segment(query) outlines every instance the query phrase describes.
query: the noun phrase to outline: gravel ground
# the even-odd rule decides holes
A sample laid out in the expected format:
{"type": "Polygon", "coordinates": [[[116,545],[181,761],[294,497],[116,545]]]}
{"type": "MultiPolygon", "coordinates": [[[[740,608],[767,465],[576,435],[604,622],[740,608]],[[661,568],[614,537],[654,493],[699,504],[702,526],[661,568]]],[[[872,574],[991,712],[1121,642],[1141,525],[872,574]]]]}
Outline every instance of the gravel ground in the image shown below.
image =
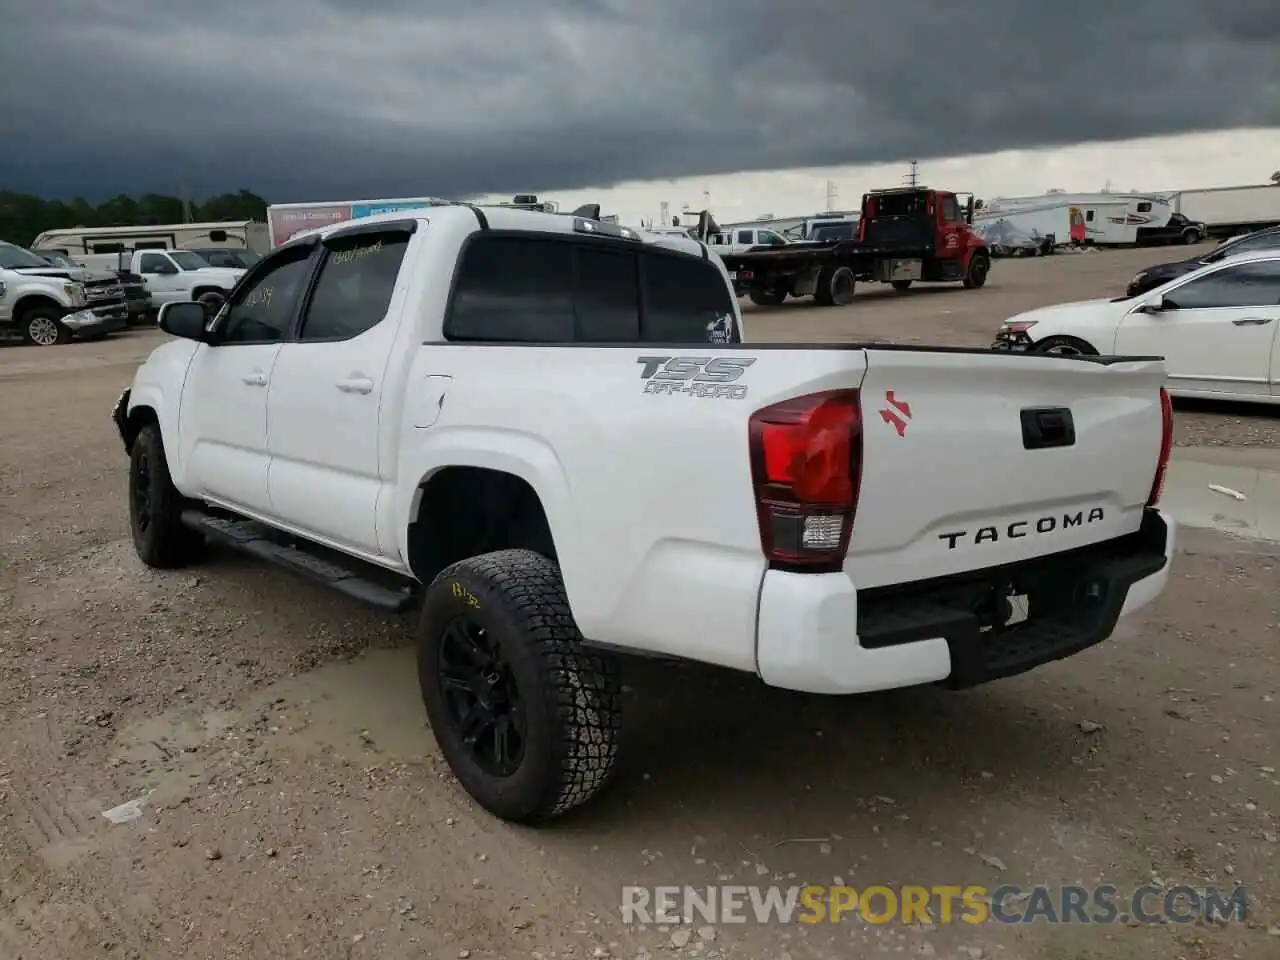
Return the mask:
{"type": "MultiPolygon", "coordinates": [[[[626,755],[613,788],[591,807],[543,831],[513,829],[476,811],[449,775],[424,724],[408,642],[412,627],[273,569],[219,553],[198,569],[160,575],[137,563],[125,530],[125,460],[107,414],[158,335],[148,331],[54,349],[0,347],[0,403],[8,423],[0,456],[0,726],[0,959],[177,958],[688,958],[986,957],[1031,960],[1276,958],[1280,953],[1280,778],[1277,545],[1185,529],[1168,592],[1107,644],[1026,675],[959,694],[925,688],[851,699],[803,697],[764,688],[751,677],[695,667],[627,664],[626,755]],[[618,912],[624,884],[840,883],[855,885],[1032,883],[1246,885],[1252,899],[1246,923],[1086,926],[844,923],[663,928],[623,925],[618,912]],[[144,797],[137,819],[114,825],[102,812],[144,797]]],[[[1033,304],[1117,289],[1136,268],[1161,256],[1150,251],[998,264],[988,290],[867,294],[845,311],[794,306],[752,313],[752,337],[901,338],[982,344],[1002,317],[1033,304]]],[[[1263,411],[1180,410],[1179,442],[1206,445],[1268,444],[1277,420],[1263,411]]]]}

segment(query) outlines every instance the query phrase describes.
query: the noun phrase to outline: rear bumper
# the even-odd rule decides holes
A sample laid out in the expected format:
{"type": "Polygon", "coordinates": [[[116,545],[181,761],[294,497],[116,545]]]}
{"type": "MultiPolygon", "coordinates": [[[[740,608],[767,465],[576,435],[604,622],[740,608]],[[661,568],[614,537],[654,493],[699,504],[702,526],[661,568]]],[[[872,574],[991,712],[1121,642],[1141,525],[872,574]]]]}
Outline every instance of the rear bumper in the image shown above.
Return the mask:
{"type": "Polygon", "coordinates": [[[762,587],[757,635],[757,673],[770,686],[821,694],[847,694],[933,683],[961,689],[1019,673],[1097,645],[1112,635],[1118,620],[1151,602],[1164,590],[1175,541],[1174,520],[1158,510],[1147,510],[1141,530],[1126,537],[1074,551],[956,577],[859,592],[845,574],[815,575],[768,571],[762,587]],[[995,618],[995,597],[1010,591],[1029,596],[1029,616],[1023,622],[997,630],[983,625],[995,618]]]}

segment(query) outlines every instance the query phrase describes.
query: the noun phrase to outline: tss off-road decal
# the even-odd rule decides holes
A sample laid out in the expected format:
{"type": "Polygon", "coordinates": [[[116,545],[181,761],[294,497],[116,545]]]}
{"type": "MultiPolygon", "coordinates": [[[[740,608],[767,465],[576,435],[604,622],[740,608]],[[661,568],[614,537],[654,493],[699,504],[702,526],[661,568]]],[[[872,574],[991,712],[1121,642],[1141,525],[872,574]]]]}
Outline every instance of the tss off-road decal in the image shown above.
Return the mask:
{"type": "Polygon", "coordinates": [[[745,399],[748,391],[747,386],[735,383],[757,359],[753,358],[643,356],[636,359],[641,366],[641,377],[645,382],[643,392],[647,394],[681,394],[702,398],[745,399]]]}

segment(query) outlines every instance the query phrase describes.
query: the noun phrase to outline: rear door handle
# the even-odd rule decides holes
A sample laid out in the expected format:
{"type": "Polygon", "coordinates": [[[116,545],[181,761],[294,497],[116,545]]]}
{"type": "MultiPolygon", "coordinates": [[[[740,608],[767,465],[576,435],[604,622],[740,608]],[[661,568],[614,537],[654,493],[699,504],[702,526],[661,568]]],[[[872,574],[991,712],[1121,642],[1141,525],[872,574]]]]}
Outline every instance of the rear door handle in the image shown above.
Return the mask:
{"type": "Polygon", "coordinates": [[[372,380],[367,378],[351,378],[338,381],[336,385],[339,390],[345,393],[352,393],[367,394],[371,392],[374,385],[372,380]]]}
{"type": "Polygon", "coordinates": [[[268,378],[266,374],[260,371],[257,371],[247,374],[242,377],[244,383],[253,386],[266,386],[268,383],[268,378]]]}
{"type": "Polygon", "coordinates": [[[1257,317],[1252,317],[1234,320],[1232,324],[1237,326],[1258,325],[1264,325],[1272,322],[1274,318],[1268,317],[1261,318],[1257,317]]]}

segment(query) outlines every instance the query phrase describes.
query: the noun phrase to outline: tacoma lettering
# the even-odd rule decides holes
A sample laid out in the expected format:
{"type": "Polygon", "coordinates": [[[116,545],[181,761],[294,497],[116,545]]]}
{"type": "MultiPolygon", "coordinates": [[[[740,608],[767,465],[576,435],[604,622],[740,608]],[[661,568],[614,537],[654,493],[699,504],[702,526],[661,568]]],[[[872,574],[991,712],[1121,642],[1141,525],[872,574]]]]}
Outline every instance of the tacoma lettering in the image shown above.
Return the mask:
{"type": "Polygon", "coordinates": [[[1083,526],[1104,520],[1104,510],[1100,507],[1093,507],[1086,513],[1083,509],[1074,513],[1041,517],[1034,520],[1015,521],[1002,528],[992,525],[984,526],[972,531],[968,530],[939,534],[938,538],[947,542],[948,549],[956,549],[959,542],[963,539],[969,540],[976,545],[998,542],[1002,540],[1024,538],[1032,533],[1049,534],[1057,530],[1083,526]]]}

